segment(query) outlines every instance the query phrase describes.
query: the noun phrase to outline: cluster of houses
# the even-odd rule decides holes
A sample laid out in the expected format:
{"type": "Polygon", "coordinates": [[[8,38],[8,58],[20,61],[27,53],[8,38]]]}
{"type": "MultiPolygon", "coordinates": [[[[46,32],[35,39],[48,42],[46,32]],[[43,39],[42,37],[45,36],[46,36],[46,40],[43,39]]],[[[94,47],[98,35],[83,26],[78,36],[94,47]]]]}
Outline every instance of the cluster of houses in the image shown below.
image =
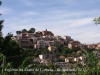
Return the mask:
{"type": "Polygon", "coordinates": [[[100,43],[96,44],[92,44],[86,45],[87,44],[82,44],[78,41],[76,41],[70,38],[72,37],[68,36],[62,36],[64,37],[58,36],[54,36],[54,34],[50,31],[48,31],[47,29],[43,31],[39,31],[35,33],[21,33],[16,36],[13,36],[12,39],[18,42],[19,42],[19,43],[22,48],[27,47],[33,47],[37,49],[46,48],[48,48],[49,52],[50,51],[58,49],[56,47],[56,45],[61,45],[72,49],[73,48],[81,48],[79,49],[91,48],[100,49],[100,43]]]}
{"type": "Polygon", "coordinates": [[[52,62],[56,65],[59,65],[60,68],[67,68],[73,65],[74,68],[76,64],[77,67],[77,64],[80,64],[84,66],[85,64],[86,66],[85,62],[86,64],[86,56],[72,57],[67,57],[67,58],[61,55],[62,56],[58,56],[60,57],[58,58],[63,61],[56,60],[58,59],[55,55],[56,54],[43,54],[39,55],[39,57],[34,59],[35,62],[38,62],[44,65],[49,65],[50,62],[52,62]]]}
{"type": "MultiPolygon", "coordinates": [[[[34,59],[35,62],[38,62],[44,65],[49,65],[50,64],[50,62],[53,62],[55,65],[58,65],[59,67],[64,69],[64,68],[73,68],[73,67],[76,67],[79,66],[79,63],[80,65],[85,66],[86,65],[87,57],[85,55],[81,55],[81,53],[82,51],[77,51],[76,55],[78,54],[79,56],[72,55],[68,57],[66,57],[62,55],[58,57],[56,57],[56,55],[55,54],[41,54],[41,55],[39,55],[40,56],[34,59]],[[79,54],[80,54],[80,55],[79,54]],[[59,60],[58,60],[59,59],[59,60]]],[[[93,53],[95,53],[100,60],[100,52],[99,51],[93,51],[93,53]]]]}
{"type": "MultiPolygon", "coordinates": [[[[74,48],[81,49],[91,48],[96,49],[100,49],[100,43],[96,44],[92,44],[86,45],[87,44],[82,44],[78,41],[73,40],[70,36],[62,36],[64,37],[58,36],[54,36],[54,34],[50,31],[47,30],[47,29],[43,31],[39,31],[35,33],[21,33],[16,36],[13,36],[12,39],[20,43],[18,44],[23,48],[28,47],[26,48],[31,47],[33,47],[37,49],[37,50],[45,48],[49,48],[47,49],[51,52],[54,52],[58,50],[57,45],[65,47],[72,49],[74,48]]],[[[80,64],[85,65],[86,57],[87,56],[72,57],[67,57],[67,58],[63,56],[58,57],[62,60],[63,60],[63,62],[56,62],[55,64],[63,65],[64,67],[67,66],[69,65],[65,63],[82,63],[80,64]]],[[[55,62],[56,61],[57,61],[57,59],[54,54],[40,54],[42,55],[38,55],[40,56],[33,61],[37,61],[43,64],[48,64],[51,60],[55,62]]],[[[80,51],[76,52],[79,54],[82,52],[80,51]]]]}
{"type": "Polygon", "coordinates": [[[65,37],[58,36],[54,36],[54,35],[51,31],[47,31],[47,29],[43,31],[39,31],[35,33],[21,33],[16,36],[13,36],[12,39],[18,42],[19,42],[19,44],[22,48],[29,47],[33,47],[37,49],[48,48],[49,51],[53,51],[57,50],[57,49],[56,45],[60,45],[65,46],[63,45],[68,44],[69,41],[73,41],[72,40],[70,36],[63,36],[65,37]]]}

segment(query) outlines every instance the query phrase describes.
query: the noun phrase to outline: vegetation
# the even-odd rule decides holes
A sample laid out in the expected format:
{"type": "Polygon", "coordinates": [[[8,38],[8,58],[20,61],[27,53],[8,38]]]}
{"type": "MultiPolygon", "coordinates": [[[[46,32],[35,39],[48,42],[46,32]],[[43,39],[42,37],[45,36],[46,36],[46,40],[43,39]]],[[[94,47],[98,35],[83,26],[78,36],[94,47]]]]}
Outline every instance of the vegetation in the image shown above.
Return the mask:
{"type": "Polygon", "coordinates": [[[25,29],[24,29],[20,31],[16,31],[16,33],[17,35],[21,33],[35,33],[35,28],[30,28],[29,30],[25,29]]]}
{"type": "Polygon", "coordinates": [[[29,33],[34,33],[35,32],[35,28],[31,28],[28,32],[29,33]]]}
{"type": "MultiPolygon", "coordinates": [[[[1,49],[1,48],[3,40],[2,35],[2,31],[3,25],[2,25],[4,20],[0,20],[0,51],[1,49]]],[[[0,6],[2,4],[1,0],[0,2],[0,6]]]]}
{"type": "Polygon", "coordinates": [[[99,24],[100,24],[100,17],[96,17],[92,20],[94,21],[96,25],[99,24]]]}

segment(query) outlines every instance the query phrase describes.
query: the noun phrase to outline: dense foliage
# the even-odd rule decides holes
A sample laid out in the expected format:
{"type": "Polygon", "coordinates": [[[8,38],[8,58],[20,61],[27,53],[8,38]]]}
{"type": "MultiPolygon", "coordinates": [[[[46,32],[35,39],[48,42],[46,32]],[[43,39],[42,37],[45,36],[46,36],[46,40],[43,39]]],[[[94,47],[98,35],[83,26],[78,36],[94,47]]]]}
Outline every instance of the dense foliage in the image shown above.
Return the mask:
{"type": "Polygon", "coordinates": [[[96,17],[92,20],[94,21],[96,25],[99,24],[100,24],[100,17],[96,17]]]}
{"type": "Polygon", "coordinates": [[[30,28],[29,30],[25,29],[24,29],[20,31],[16,31],[16,34],[25,33],[35,33],[35,28],[30,28]]]}

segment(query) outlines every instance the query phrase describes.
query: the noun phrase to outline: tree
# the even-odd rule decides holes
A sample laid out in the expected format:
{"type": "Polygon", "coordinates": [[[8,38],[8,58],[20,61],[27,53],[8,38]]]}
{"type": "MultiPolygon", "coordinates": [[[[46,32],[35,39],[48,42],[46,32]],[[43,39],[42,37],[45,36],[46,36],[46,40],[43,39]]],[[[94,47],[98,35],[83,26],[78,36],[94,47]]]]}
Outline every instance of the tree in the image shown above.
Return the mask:
{"type": "Polygon", "coordinates": [[[35,32],[35,28],[31,28],[28,32],[29,33],[34,33],[35,32]]]}
{"type": "Polygon", "coordinates": [[[100,24],[100,17],[96,17],[92,20],[94,21],[96,25],[99,24],[100,24]]]}
{"type": "Polygon", "coordinates": [[[26,33],[27,31],[28,30],[24,29],[23,28],[22,33],[26,33]]]}
{"type": "Polygon", "coordinates": [[[9,32],[3,40],[2,45],[0,51],[0,53],[1,51],[3,55],[4,54],[7,58],[7,62],[12,62],[12,64],[15,68],[16,67],[21,63],[21,56],[20,58],[15,56],[21,55],[21,49],[19,45],[16,41],[12,40],[11,37],[14,36],[10,33],[9,32]],[[20,60],[19,62],[15,62],[19,60],[20,60]]]}
{"type": "Polygon", "coordinates": [[[88,67],[92,68],[90,67],[96,67],[98,62],[98,60],[97,55],[92,52],[90,52],[84,51],[86,55],[87,59],[86,63],[88,67]]]}
{"type": "Polygon", "coordinates": [[[2,1],[0,1],[0,6],[2,3],[2,1]]]}
{"type": "Polygon", "coordinates": [[[1,31],[3,27],[2,22],[3,24],[4,20],[0,20],[0,31],[1,31]]]}
{"type": "Polygon", "coordinates": [[[3,24],[4,20],[0,20],[0,37],[2,37],[2,31],[1,31],[3,27],[2,22],[3,24]]]}
{"type": "Polygon", "coordinates": [[[21,33],[21,31],[16,31],[16,33],[17,35],[21,33]]]}
{"type": "MultiPolygon", "coordinates": [[[[0,20],[0,50],[1,52],[2,42],[3,42],[2,31],[1,31],[3,27],[3,25],[2,24],[4,20],[0,20]]],[[[1,0],[0,2],[0,6],[2,4],[1,0]]]]}
{"type": "Polygon", "coordinates": [[[12,36],[14,36],[10,33],[9,32],[3,40],[3,43],[2,50],[1,50],[3,54],[7,56],[11,56],[18,55],[20,51],[20,49],[19,44],[15,41],[11,39],[12,36]]]}
{"type": "Polygon", "coordinates": [[[0,21],[0,48],[1,50],[2,42],[3,42],[2,31],[1,31],[3,27],[2,23],[4,22],[1,20],[0,21]]]}
{"type": "MultiPolygon", "coordinates": [[[[2,36],[2,32],[1,31],[3,27],[2,22],[3,24],[4,20],[0,20],[0,38],[2,36]]],[[[0,2],[0,6],[2,4],[1,0],[0,2]]],[[[0,15],[1,15],[1,14],[0,13],[0,15]]]]}

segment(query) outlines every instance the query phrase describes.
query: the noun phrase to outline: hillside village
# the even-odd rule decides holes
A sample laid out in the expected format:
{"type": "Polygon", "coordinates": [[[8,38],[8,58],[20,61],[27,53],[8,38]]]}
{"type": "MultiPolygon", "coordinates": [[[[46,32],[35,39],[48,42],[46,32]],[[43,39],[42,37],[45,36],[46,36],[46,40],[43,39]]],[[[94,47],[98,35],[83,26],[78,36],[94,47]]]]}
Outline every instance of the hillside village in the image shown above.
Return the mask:
{"type": "Polygon", "coordinates": [[[88,49],[90,49],[94,51],[92,52],[96,54],[99,59],[100,57],[100,43],[94,44],[83,44],[79,41],[72,39],[71,36],[62,36],[64,37],[57,35],[59,36],[55,36],[51,31],[48,31],[47,29],[43,31],[39,31],[34,33],[20,33],[15,36],[12,37],[12,40],[14,40],[18,42],[20,46],[20,47],[25,48],[35,48],[37,50],[47,49],[50,53],[51,51],[51,53],[42,54],[38,55],[38,57],[33,60],[40,63],[41,63],[45,65],[47,65],[51,62],[49,61],[53,61],[57,66],[58,64],[61,68],[65,68],[69,66],[74,66],[74,67],[78,64],[76,63],[80,64],[79,63],[83,65],[84,67],[86,60],[86,56],[82,54],[83,50],[88,49]],[[68,56],[61,55],[58,57],[57,58],[55,54],[58,53],[59,55],[60,51],[58,51],[62,48],[66,48],[71,49],[71,50],[76,49],[76,52],[75,53],[68,56]],[[59,61],[58,59],[59,57],[59,61]]]}
{"type": "Polygon", "coordinates": [[[3,2],[3,5],[0,10],[0,17],[1,15],[0,24],[0,75],[100,75],[100,40],[99,42],[100,33],[99,35],[100,30],[99,26],[100,22],[100,4],[100,0],[91,0],[87,1],[83,0],[52,0],[54,1],[48,0],[4,0],[0,1],[0,6],[1,6],[3,2]],[[97,43],[89,44],[84,44],[77,40],[74,40],[72,37],[65,34],[66,36],[55,35],[53,32],[46,29],[42,31],[36,31],[35,28],[31,28],[27,30],[30,26],[33,26],[39,29],[44,27],[46,28],[53,29],[55,32],[56,30],[62,34],[66,33],[66,32],[72,35],[76,35],[76,37],[80,36],[79,40],[80,39],[84,39],[84,38],[89,41],[94,42],[98,41],[97,43]],[[14,30],[19,30],[15,33],[18,35],[13,36],[12,32],[16,31],[14,30]],[[23,28],[28,28],[20,30],[18,29],[23,28]],[[94,23],[96,24],[92,24],[92,20],[94,23]],[[5,29],[2,31],[3,27],[5,29]],[[71,32],[76,32],[74,33],[71,32]]]}
{"type": "Polygon", "coordinates": [[[88,45],[80,43],[79,41],[75,40],[74,40],[69,36],[64,36],[62,37],[58,35],[59,36],[54,36],[54,35],[51,31],[47,31],[47,29],[43,31],[39,31],[35,33],[21,33],[16,36],[13,36],[12,39],[17,41],[18,43],[19,41],[20,46],[24,48],[25,47],[33,47],[37,49],[46,48],[47,46],[49,51],[50,50],[51,51],[56,50],[56,46],[57,44],[61,45],[65,47],[72,48],[70,49],[74,48],[78,48],[82,49],[89,48],[100,49],[100,43],[96,44],[88,44],[88,45]]]}

